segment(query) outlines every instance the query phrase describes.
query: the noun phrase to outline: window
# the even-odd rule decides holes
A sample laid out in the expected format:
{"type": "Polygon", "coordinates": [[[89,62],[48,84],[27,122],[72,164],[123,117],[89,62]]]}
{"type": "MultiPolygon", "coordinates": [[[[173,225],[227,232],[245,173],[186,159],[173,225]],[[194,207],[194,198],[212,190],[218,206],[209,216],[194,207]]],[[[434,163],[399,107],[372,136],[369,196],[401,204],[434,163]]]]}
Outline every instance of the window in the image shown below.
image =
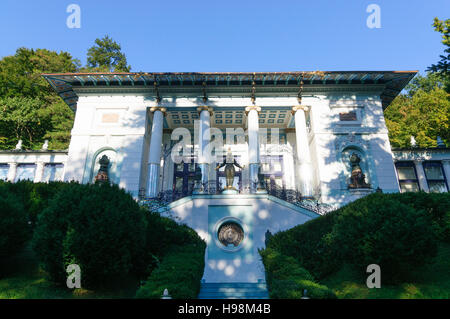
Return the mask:
{"type": "Polygon", "coordinates": [[[271,189],[284,189],[285,186],[283,176],[283,157],[278,155],[274,156],[270,156],[261,156],[261,172],[264,176],[265,184],[271,189]]]}
{"type": "Polygon", "coordinates": [[[442,166],[441,162],[433,162],[423,162],[423,166],[427,181],[430,192],[447,192],[448,190],[446,183],[446,178],[442,166]]]}
{"type": "Polygon", "coordinates": [[[190,195],[192,193],[194,185],[195,171],[197,164],[193,163],[193,159],[188,163],[181,162],[180,164],[175,164],[174,179],[173,190],[178,193],[184,196],[190,195]]]}
{"type": "Polygon", "coordinates": [[[9,169],[9,164],[0,164],[0,180],[7,180],[8,173],[9,169]]]}
{"type": "Polygon", "coordinates": [[[43,179],[44,182],[57,181],[62,181],[63,168],[64,168],[63,164],[57,163],[47,163],[49,164],[45,164],[44,168],[43,179]]]}
{"type": "Polygon", "coordinates": [[[34,164],[19,164],[17,167],[15,181],[24,180],[29,180],[33,181],[34,180],[36,165],[34,164]]]}
{"type": "Polygon", "coordinates": [[[415,168],[414,163],[412,162],[398,162],[395,164],[397,170],[400,187],[401,192],[416,192],[420,191],[420,189],[415,168]]]}

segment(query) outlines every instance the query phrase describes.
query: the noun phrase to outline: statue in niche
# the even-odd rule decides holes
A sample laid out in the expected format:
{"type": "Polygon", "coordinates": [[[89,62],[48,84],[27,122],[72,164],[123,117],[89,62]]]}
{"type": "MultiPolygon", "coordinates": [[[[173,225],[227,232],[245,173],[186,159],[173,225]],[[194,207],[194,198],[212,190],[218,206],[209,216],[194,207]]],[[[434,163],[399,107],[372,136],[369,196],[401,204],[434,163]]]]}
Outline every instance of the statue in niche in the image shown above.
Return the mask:
{"type": "Polygon", "coordinates": [[[110,161],[108,157],[105,155],[103,155],[100,159],[99,161],[100,167],[98,172],[94,179],[95,181],[95,183],[108,183],[109,181],[109,173],[108,173],[110,161]]]}
{"type": "Polygon", "coordinates": [[[231,148],[228,148],[226,158],[224,162],[218,165],[217,164],[216,170],[218,170],[222,167],[225,166],[226,187],[226,190],[236,190],[233,186],[234,179],[235,175],[235,170],[234,166],[239,167],[237,168],[243,169],[243,167],[239,165],[233,156],[231,152],[231,148]]]}
{"type": "Polygon", "coordinates": [[[363,174],[360,164],[361,158],[356,153],[352,153],[349,160],[350,160],[351,166],[351,176],[350,180],[351,182],[348,187],[353,189],[358,188],[370,188],[370,184],[366,183],[365,178],[365,174],[363,174]]]}

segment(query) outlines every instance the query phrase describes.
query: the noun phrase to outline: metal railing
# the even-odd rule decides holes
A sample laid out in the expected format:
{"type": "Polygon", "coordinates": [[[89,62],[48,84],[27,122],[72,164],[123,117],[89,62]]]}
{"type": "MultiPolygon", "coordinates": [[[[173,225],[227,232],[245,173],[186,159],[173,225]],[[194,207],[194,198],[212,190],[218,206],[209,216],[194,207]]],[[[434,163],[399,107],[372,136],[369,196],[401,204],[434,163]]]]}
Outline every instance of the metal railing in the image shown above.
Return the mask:
{"type": "MultiPolygon", "coordinates": [[[[303,197],[299,191],[292,189],[288,189],[274,185],[266,184],[265,188],[268,194],[297,206],[314,212],[318,214],[323,215],[335,209],[333,206],[327,204],[321,203],[317,199],[303,197]]],[[[156,197],[152,198],[145,197],[145,190],[140,190],[139,198],[139,202],[147,206],[152,210],[156,210],[165,206],[179,199],[193,195],[193,187],[190,187],[189,190],[182,191],[178,190],[168,190],[160,192],[156,197]]],[[[220,184],[218,188],[215,180],[211,180],[203,184],[203,186],[201,194],[212,195],[221,193],[223,189],[220,184]]],[[[251,194],[250,187],[243,187],[239,184],[239,194],[251,194]]]]}

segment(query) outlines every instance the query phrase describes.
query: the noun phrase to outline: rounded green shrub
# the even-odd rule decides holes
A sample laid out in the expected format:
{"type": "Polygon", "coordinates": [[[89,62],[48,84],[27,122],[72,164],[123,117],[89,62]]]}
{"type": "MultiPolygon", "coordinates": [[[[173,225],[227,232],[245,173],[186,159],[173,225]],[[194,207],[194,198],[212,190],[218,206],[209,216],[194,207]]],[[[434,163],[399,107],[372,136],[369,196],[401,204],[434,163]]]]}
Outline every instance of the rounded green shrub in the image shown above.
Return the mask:
{"type": "Polygon", "coordinates": [[[416,210],[425,210],[431,217],[436,226],[436,234],[439,239],[443,241],[450,242],[450,193],[431,193],[419,192],[415,193],[412,192],[402,193],[387,194],[386,196],[392,199],[414,208],[416,210]]]}
{"type": "Polygon", "coordinates": [[[332,212],[314,219],[285,231],[277,233],[269,240],[268,247],[279,252],[284,255],[293,257],[299,263],[319,280],[339,269],[341,264],[339,259],[335,255],[335,251],[330,247],[330,243],[327,240],[327,236],[331,231],[335,222],[336,212],[332,212]]]}
{"type": "Polygon", "coordinates": [[[142,287],[140,287],[136,294],[136,298],[141,298],[160,299],[165,289],[167,289],[172,298],[179,299],[189,299],[196,298],[200,290],[200,281],[203,275],[204,267],[204,256],[206,245],[204,241],[197,237],[196,243],[187,244],[183,246],[177,245],[173,246],[166,254],[163,258],[161,264],[155,269],[142,287]]]}
{"type": "Polygon", "coordinates": [[[296,259],[290,256],[286,256],[271,248],[267,248],[259,251],[265,267],[266,273],[266,279],[269,289],[271,298],[276,299],[299,299],[304,296],[305,289],[307,297],[317,299],[333,299],[337,297],[329,288],[316,282],[313,276],[305,269],[304,269],[296,259]]]}
{"type": "Polygon", "coordinates": [[[15,254],[20,250],[31,236],[31,230],[28,224],[28,220],[26,212],[22,204],[13,193],[10,192],[4,185],[0,185],[0,258],[5,258],[15,254]]]}
{"type": "Polygon", "coordinates": [[[127,274],[143,274],[148,264],[149,254],[145,251],[146,231],[146,220],[143,212],[133,198],[123,190],[115,186],[94,184],[84,185],[70,183],[55,195],[48,207],[39,216],[33,239],[33,247],[41,261],[43,267],[49,274],[52,279],[62,284],[66,282],[66,267],[70,264],[79,264],[81,271],[81,281],[82,287],[94,287],[106,285],[115,277],[127,274]]]}
{"type": "Polygon", "coordinates": [[[332,231],[328,235],[329,246],[333,249],[340,259],[355,266],[365,273],[368,264],[378,264],[381,268],[383,281],[394,281],[407,278],[409,270],[422,265],[434,256],[437,250],[437,238],[432,216],[424,210],[417,210],[390,197],[383,194],[373,194],[354,202],[337,211],[338,215],[332,231]]]}
{"type": "Polygon", "coordinates": [[[150,252],[159,258],[165,254],[174,245],[187,245],[192,243],[195,244],[201,240],[197,233],[191,228],[183,224],[179,224],[174,220],[170,218],[161,216],[159,213],[153,212],[147,212],[146,215],[147,223],[147,227],[146,250],[150,252]]]}
{"type": "Polygon", "coordinates": [[[15,196],[18,202],[22,203],[32,227],[34,226],[40,213],[48,206],[49,202],[58,191],[71,183],[60,182],[38,183],[34,183],[33,181],[25,180],[21,180],[14,183],[8,182],[0,182],[1,185],[15,196]]]}

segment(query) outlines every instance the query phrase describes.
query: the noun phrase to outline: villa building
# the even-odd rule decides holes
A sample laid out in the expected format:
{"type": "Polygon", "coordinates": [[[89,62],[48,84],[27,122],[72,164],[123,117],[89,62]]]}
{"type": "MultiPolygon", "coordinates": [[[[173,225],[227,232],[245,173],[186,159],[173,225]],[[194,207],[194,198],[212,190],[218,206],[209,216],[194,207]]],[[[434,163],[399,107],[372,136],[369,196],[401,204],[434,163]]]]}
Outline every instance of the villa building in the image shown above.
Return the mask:
{"type": "Polygon", "coordinates": [[[158,199],[166,204],[169,213],[196,230],[208,243],[204,278],[206,282],[254,282],[264,279],[264,271],[256,249],[263,247],[267,231],[274,233],[305,222],[334,207],[338,207],[373,192],[426,191],[449,191],[450,163],[450,149],[445,147],[433,149],[391,149],[383,111],[415,75],[416,71],[333,71],[329,72],[218,73],[97,73],[45,74],[44,77],[61,97],[76,113],[69,149],[65,151],[23,150],[0,151],[0,179],[11,180],[30,179],[36,182],[58,180],[93,183],[98,177],[102,157],[109,181],[117,184],[140,200],[158,199]],[[226,170],[233,166],[233,174],[226,170]]]}

